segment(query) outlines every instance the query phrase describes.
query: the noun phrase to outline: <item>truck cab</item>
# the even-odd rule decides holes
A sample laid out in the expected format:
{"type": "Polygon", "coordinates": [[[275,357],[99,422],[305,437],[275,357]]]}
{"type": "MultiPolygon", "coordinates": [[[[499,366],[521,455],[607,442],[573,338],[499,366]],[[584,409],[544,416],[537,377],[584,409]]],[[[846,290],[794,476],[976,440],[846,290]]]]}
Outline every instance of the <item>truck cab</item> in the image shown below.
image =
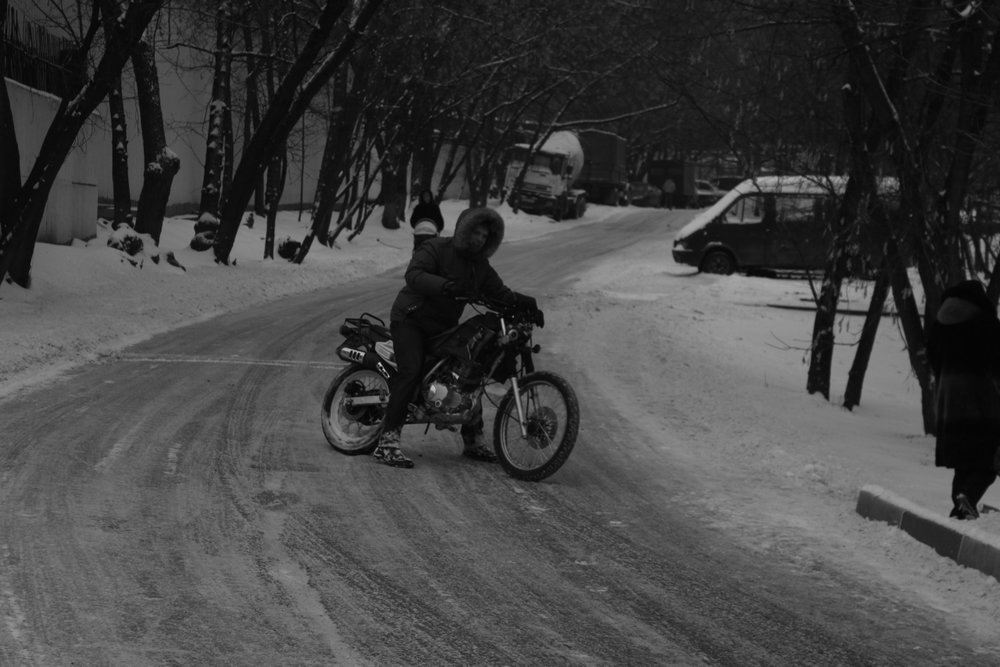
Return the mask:
{"type": "Polygon", "coordinates": [[[529,144],[517,144],[512,148],[505,178],[505,188],[510,206],[515,212],[520,209],[530,213],[550,214],[555,220],[583,217],[587,202],[585,190],[572,188],[583,166],[583,155],[579,143],[574,137],[572,141],[553,135],[558,141],[550,140],[533,151],[529,144]],[[524,170],[524,177],[520,187],[515,188],[515,183],[524,170]],[[525,164],[530,155],[530,161],[525,171],[525,164]],[[558,150],[563,143],[565,150],[558,150]]]}

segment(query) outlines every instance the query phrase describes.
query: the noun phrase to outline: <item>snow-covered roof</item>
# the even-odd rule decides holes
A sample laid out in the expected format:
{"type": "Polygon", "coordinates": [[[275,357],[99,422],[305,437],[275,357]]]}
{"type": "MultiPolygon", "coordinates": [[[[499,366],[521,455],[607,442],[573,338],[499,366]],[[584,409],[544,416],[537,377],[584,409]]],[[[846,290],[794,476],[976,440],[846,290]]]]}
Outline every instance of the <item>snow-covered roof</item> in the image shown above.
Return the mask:
{"type": "MultiPolygon", "coordinates": [[[[563,155],[578,155],[582,154],[582,147],[579,138],[574,132],[568,131],[559,131],[551,134],[537,150],[539,152],[563,155]]],[[[532,144],[520,143],[515,146],[526,150],[532,148],[532,144]]]]}
{"type": "MultiPolygon", "coordinates": [[[[804,175],[789,175],[787,176],[762,176],[745,180],[728,192],[714,204],[694,217],[690,222],[678,231],[676,238],[684,238],[703,227],[724,213],[742,196],[755,193],[814,194],[843,195],[849,178],[845,176],[804,175]]],[[[880,186],[883,193],[895,190],[897,186],[896,179],[881,179],[880,186]]]]}

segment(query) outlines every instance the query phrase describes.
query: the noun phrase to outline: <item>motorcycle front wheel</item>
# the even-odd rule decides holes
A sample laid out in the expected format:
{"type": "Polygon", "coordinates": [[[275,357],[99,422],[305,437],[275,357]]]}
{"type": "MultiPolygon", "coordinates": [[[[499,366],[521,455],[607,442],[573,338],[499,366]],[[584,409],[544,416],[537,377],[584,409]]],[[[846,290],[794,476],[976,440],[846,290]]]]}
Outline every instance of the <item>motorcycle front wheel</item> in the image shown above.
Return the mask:
{"type": "Polygon", "coordinates": [[[540,481],[555,473],[567,460],[575,444],[579,427],[579,404],[575,393],[567,381],[554,373],[538,371],[526,375],[518,380],[519,392],[524,414],[527,437],[522,436],[521,425],[512,386],[499,403],[494,422],[494,448],[499,461],[510,476],[527,481],[540,481]]]}
{"type": "Polygon", "coordinates": [[[352,364],[339,373],[330,384],[323,399],[321,418],[323,431],[330,445],[339,452],[349,455],[370,454],[377,444],[385,412],[381,405],[351,405],[351,398],[376,397],[387,401],[389,394],[388,382],[378,373],[352,364]]]}

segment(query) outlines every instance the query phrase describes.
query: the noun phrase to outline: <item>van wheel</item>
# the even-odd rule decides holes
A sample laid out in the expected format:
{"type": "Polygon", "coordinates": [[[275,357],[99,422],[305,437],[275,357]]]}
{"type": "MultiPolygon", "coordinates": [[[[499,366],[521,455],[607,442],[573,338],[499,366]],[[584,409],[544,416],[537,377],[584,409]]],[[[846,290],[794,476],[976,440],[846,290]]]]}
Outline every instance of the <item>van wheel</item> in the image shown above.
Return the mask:
{"type": "Polygon", "coordinates": [[[733,273],[736,267],[735,261],[731,254],[723,250],[715,250],[706,254],[701,263],[700,268],[701,272],[706,273],[728,275],[733,273]]]}

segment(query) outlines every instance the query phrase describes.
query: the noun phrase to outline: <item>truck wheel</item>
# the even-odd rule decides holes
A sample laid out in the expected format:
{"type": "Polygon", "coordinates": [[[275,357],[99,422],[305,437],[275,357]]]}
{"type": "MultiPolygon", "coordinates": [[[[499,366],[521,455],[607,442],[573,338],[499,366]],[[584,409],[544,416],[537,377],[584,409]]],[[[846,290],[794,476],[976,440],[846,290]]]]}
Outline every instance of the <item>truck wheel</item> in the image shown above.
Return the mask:
{"type": "Polygon", "coordinates": [[[736,265],[735,260],[731,254],[724,250],[714,250],[706,254],[702,260],[699,268],[701,272],[706,273],[727,275],[731,274],[735,271],[736,265]]]}

